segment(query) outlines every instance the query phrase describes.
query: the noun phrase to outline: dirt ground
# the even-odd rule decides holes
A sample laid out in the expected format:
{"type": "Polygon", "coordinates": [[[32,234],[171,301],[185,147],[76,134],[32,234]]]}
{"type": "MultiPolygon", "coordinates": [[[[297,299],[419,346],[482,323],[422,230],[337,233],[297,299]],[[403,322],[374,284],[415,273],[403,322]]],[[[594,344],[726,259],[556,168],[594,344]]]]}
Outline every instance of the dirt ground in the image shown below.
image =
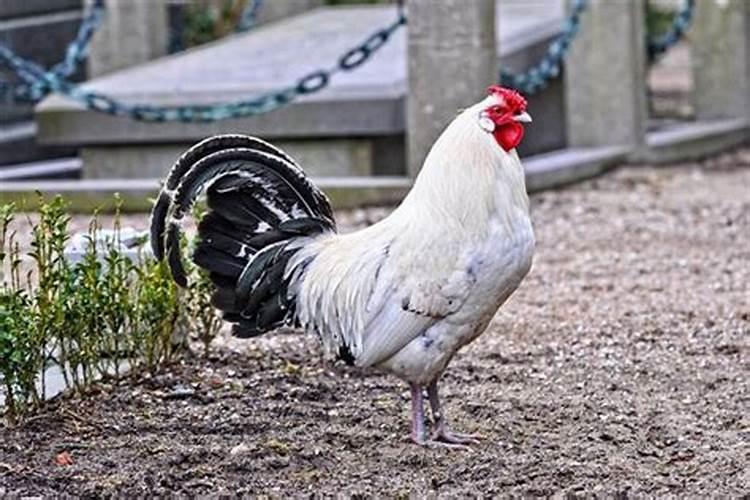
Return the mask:
{"type": "MultiPolygon", "coordinates": [[[[499,312],[488,331],[455,359],[444,378],[443,391],[448,413],[456,429],[481,433],[487,438],[472,450],[424,449],[408,443],[409,407],[406,385],[390,377],[322,362],[314,340],[297,334],[269,336],[258,341],[226,341],[211,359],[188,358],[165,374],[102,388],[86,399],[60,400],[19,428],[0,428],[0,496],[69,494],[87,496],[166,494],[374,495],[407,496],[607,494],[621,496],[660,495],[738,497],[750,495],[750,159],[749,149],[703,162],[671,168],[626,168],[571,188],[535,195],[532,201],[538,248],[533,270],[516,294],[499,312]],[[66,451],[73,465],[55,465],[55,457],[66,451]]],[[[342,214],[345,226],[361,225],[388,212],[384,209],[342,214]]]]}

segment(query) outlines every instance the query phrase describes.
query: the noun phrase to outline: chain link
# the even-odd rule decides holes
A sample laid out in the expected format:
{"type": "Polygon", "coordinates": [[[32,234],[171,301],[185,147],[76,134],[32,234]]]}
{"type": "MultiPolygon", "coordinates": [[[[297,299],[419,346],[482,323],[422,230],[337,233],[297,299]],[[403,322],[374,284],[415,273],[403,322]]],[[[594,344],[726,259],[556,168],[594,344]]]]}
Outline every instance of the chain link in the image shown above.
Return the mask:
{"type": "Polygon", "coordinates": [[[211,105],[160,106],[127,103],[98,92],[85,89],[71,82],[66,78],[52,71],[48,72],[33,62],[25,60],[16,55],[5,46],[0,45],[0,60],[4,60],[29,86],[42,89],[47,93],[58,92],[82,103],[89,109],[117,116],[126,116],[140,121],[157,122],[175,121],[186,122],[209,122],[225,119],[259,115],[279,108],[288,104],[299,97],[325,88],[330,82],[332,75],[338,71],[350,71],[366,62],[379,49],[388,41],[394,32],[407,22],[401,5],[399,3],[397,19],[385,28],[378,30],[358,45],[346,52],[332,69],[315,71],[297,80],[293,85],[277,91],[234,102],[211,105]]]}
{"type": "Polygon", "coordinates": [[[238,32],[243,32],[248,31],[256,25],[260,11],[263,5],[263,0],[252,0],[250,4],[247,5],[242,14],[235,31],[238,32]]]}
{"type": "MultiPolygon", "coordinates": [[[[531,95],[546,87],[549,82],[557,78],[560,74],[563,61],[569,50],[572,41],[575,37],[580,27],[580,18],[587,5],[587,0],[575,0],[571,12],[564,24],[562,33],[549,44],[547,51],[540,61],[522,73],[516,74],[506,70],[501,70],[500,79],[502,84],[516,89],[526,94],[531,95]]],[[[666,33],[658,37],[648,36],[647,41],[648,60],[650,64],[680,41],[690,26],[694,14],[695,0],[684,0],[683,7],[676,14],[669,28],[666,33]]]]}
{"type": "MultiPolygon", "coordinates": [[[[25,83],[26,98],[36,102],[50,92],[58,92],[84,104],[87,108],[116,116],[127,116],[139,121],[156,122],[176,121],[187,122],[205,122],[259,115],[282,107],[301,96],[320,91],[329,84],[333,75],[339,71],[350,71],[362,65],[391,38],[394,32],[407,23],[402,0],[398,0],[398,18],[385,28],[377,30],[358,45],[344,53],[333,68],[316,70],[300,78],[291,86],[247,99],[212,105],[158,106],[143,104],[129,104],[95,91],[86,90],[67,79],[85,58],[88,45],[95,30],[100,25],[104,9],[104,0],[96,0],[91,11],[84,21],[75,40],[67,50],[65,59],[49,71],[16,55],[0,43],[0,61],[12,68],[25,83]]],[[[500,74],[500,83],[531,95],[546,87],[549,82],[559,76],[562,64],[580,27],[581,17],[587,6],[589,0],[575,0],[563,27],[562,33],[551,42],[545,54],[539,62],[519,75],[503,69],[500,74]]],[[[657,38],[648,40],[649,59],[653,60],[677,42],[688,28],[692,18],[695,0],[685,0],[685,7],[676,15],[669,32],[657,38]]],[[[254,0],[243,13],[238,31],[249,29],[256,21],[263,0],[254,0]]],[[[0,81],[0,91],[4,85],[0,81]]]]}
{"type": "MultiPolygon", "coordinates": [[[[51,69],[50,73],[60,78],[69,78],[77,71],[80,65],[87,58],[89,45],[94,34],[101,24],[104,16],[105,8],[104,0],[94,0],[90,10],[83,20],[73,41],[67,47],[64,59],[51,69]]],[[[25,83],[14,88],[14,97],[18,100],[32,102],[37,102],[50,93],[41,80],[30,81],[19,74],[25,83]]],[[[38,65],[34,71],[41,69],[38,65]]]]}
{"type": "Polygon", "coordinates": [[[580,26],[580,18],[587,6],[587,0],[575,0],[571,12],[564,23],[562,33],[550,43],[545,54],[539,62],[520,74],[516,74],[507,70],[500,70],[500,81],[502,85],[514,88],[528,95],[532,95],[546,87],[548,83],[559,76],[563,60],[568,53],[571,43],[578,33],[580,26]]]}
{"type": "Polygon", "coordinates": [[[684,0],[682,7],[675,16],[667,32],[659,36],[649,38],[647,42],[647,46],[649,62],[653,62],[681,40],[691,24],[694,14],[695,4],[695,0],[684,0]]]}

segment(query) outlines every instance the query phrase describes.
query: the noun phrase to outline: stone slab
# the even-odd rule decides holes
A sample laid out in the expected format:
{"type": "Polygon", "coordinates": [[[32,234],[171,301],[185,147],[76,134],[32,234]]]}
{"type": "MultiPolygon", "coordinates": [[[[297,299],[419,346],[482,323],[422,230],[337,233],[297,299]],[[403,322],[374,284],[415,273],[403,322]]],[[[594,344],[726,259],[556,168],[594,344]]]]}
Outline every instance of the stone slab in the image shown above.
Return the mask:
{"type": "MultiPolygon", "coordinates": [[[[363,40],[377,27],[385,26],[395,18],[395,8],[390,5],[322,8],[188,51],[90,81],[87,86],[133,103],[201,104],[245,98],[286,85],[313,70],[332,66],[344,51],[363,40]]],[[[350,73],[337,73],[328,89],[304,98],[280,110],[257,117],[206,124],[146,124],[86,111],[79,105],[59,96],[51,96],[37,107],[41,140],[47,143],[72,144],[173,142],[188,143],[214,133],[230,131],[257,134],[271,139],[288,138],[391,135],[405,133],[404,109],[406,90],[405,30],[399,30],[390,41],[365,64],[350,73]]],[[[561,26],[561,2],[557,0],[537,0],[533,2],[513,1],[500,2],[500,45],[502,58],[515,56],[506,46],[520,52],[534,42],[546,47],[545,41],[561,26]],[[513,41],[521,38],[525,46],[513,41]]],[[[561,115],[555,122],[529,131],[525,142],[530,146],[538,134],[553,136],[546,144],[561,143],[564,133],[561,115]]],[[[537,97],[531,100],[532,109],[537,97]]]]}
{"type": "Polygon", "coordinates": [[[3,166],[0,170],[0,181],[8,182],[9,181],[39,179],[56,179],[60,178],[64,179],[77,177],[80,173],[82,166],[81,158],[63,158],[13,165],[3,166]]]}
{"type": "Polygon", "coordinates": [[[29,121],[24,121],[4,124],[0,122],[0,174],[6,169],[5,165],[13,164],[75,154],[75,150],[69,147],[39,146],[36,141],[36,127],[34,123],[29,121]]]}
{"type": "Polygon", "coordinates": [[[526,173],[527,190],[531,193],[559,187],[597,176],[625,162],[629,151],[626,147],[616,146],[614,147],[582,148],[571,148],[529,157],[523,160],[526,173]]]}
{"type": "MultiPolygon", "coordinates": [[[[64,181],[16,181],[0,183],[0,203],[15,201],[27,210],[33,209],[37,199],[36,190],[48,195],[63,194],[72,204],[72,210],[83,212],[98,208],[106,211],[113,209],[113,196],[116,192],[121,194],[125,210],[131,212],[148,211],[159,187],[159,179],[119,179],[64,181]]],[[[535,192],[558,187],[598,175],[624,162],[629,151],[620,147],[604,147],[600,148],[578,148],[524,158],[528,192],[535,192]]],[[[365,176],[359,177],[313,177],[313,181],[327,193],[335,208],[348,208],[372,205],[392,205],[401,201],[411,187],[411,178],[396,176],[365,176]]]]}
{"type": "MultiPolygon", "coordinates": [[[[81,149],[81,158],[83,162],[83,176],[87,179],[130,178],[148,177],[159,178],[163,177],[174,162],[192,144],[172,144],[168,145],[145,145],[138,147],[118,146],[86,147],[81,149]]],[[[360,139],[335,139],[323,142],[312,140],[274,143],[300,162],[309,174],[317,176],[370,175],[374,174],[373,161],[372,141],[360,139]]]]}
{"type": "MultiPolygon", "coordinates": [[[[149,212],[153,201],[158,193],[160,183],[160,179],[110,179],[102,180],[13,181],[0,183],[0,204],[14,202],[23,210],[30,211],[35,210],[38,202],[37,191],[49,197],[59,194],[65,197],[71,204],[71,212],[89,212],[96,208],[108,213],[114,209],[114,194],[119,192],[123,201],[123,210],[127,212],[149,212]]],[[[313,182],[326,192],[335,208],[348,208],[377,205],[391,205],[399,202],[407,194],[412,181],[405,177],[384,177],[341,178],[329,177],[313,178],[313,182]]]]}
{"type": "Polygon", "coordinates": [[[642,160],[651,163],[666,163],[678,161],[695,160],[729,149],[750,141],[750,123],[741,118],[737,119],[706,121],[700,121],[675,125],[656,131],[648,133],[646,137],[647,150],[641,155],[635,156],[633,160],[642,160]]]}

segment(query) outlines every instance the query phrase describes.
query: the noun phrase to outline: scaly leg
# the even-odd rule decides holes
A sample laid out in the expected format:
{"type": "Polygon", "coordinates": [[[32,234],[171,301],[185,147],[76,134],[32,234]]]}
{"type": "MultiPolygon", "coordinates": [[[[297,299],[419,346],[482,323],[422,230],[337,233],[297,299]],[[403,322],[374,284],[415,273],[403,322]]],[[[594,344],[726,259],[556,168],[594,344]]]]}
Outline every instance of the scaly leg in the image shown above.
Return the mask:
{"type": "Polygon", "coordinates": [[[427,445],[425,423],[423,404],[423,389],[419,384],[410,383],[411,394],[412,422],[411,440],[422,446],[427,445]]]}
{"type": "Polygon", "coordinates": [[[437,379],[428,385],[427,391],[433,416],[436,426],[434,440],[459,445],[478,444],[483,436],[476,434],[461,434],[453,432],[448,428],[445,417],[443,414],[438,394],[437,379]]]}

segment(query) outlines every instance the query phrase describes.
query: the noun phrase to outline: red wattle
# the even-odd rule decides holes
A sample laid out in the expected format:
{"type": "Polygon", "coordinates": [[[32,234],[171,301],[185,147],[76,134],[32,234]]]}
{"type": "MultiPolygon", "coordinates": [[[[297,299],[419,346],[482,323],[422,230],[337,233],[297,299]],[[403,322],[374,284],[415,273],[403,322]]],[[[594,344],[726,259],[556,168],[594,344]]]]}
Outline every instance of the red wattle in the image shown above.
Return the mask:
{"type": "Polygon", "coordinates": [[[496,128],[493,134],[496,140],[505,151],[509,151],[517,147],[523,138],[524,134],[524,128],[518,121],[512,121],[496,128]]]}

